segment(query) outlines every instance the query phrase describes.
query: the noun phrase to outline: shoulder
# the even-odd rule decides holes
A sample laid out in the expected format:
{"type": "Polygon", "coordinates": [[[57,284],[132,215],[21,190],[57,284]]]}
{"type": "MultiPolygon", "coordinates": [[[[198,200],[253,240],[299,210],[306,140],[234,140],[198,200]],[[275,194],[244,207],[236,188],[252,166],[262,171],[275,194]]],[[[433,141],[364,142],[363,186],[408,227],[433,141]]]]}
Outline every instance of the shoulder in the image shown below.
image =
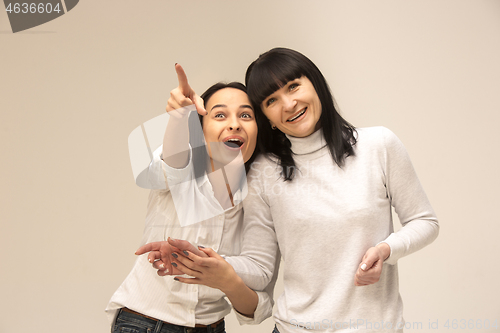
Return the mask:
{"type": "Polygon", "coordinates": [[[247,180],[251,183],[266,181],[271,179],[275,179],[279,178],[281,174],[280,167],[276,158],[267,154],[260,154],[251,165],[247,175],[247,180]]]}
{"type": "Polygon", "coordinates": [[[356,146],[361,149],[363,148],[374,149],[382,149],[387,148],[393,146],[398,146],[402,143],[397,136],[389,129],[385,127],[381,126],[373,127],[357,128],[357,141],[356,146]]]}
{"type": "Polygon", "coordinates": [[[387,137],[388,138],[392,137],[396,137],[396,135],[389,129],[385,127],[381,126],[376,126],[374,127],[356,128],[357,134],[358,132],[357,139],[360,140],[364,140],[372,142],[385,141],[387,137]]]}
{"type": "Polygon", "coordinates": [[[278,166],[278,159],[268,154],[259,154],[259,156],[255,159],[250,168],[249,174],[256,171],[260,170],[261,171],[270,167],[275,168],[279,167],[278,166]]]}

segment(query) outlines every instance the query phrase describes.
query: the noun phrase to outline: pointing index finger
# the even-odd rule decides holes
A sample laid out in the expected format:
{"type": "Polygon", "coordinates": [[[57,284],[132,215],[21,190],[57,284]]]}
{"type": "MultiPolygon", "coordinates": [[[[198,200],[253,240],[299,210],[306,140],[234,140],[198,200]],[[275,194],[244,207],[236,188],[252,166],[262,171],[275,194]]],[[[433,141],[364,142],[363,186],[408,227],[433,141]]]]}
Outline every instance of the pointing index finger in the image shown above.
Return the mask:
{"type": "Polygon", "coordinates": [[[142,246],[134,253],[137,255],[141,255],[148,252],[161,250],[160,249],[160,245],[159,242],[151,242],[153,243],[149,243],[142,246]]]}
{"type": "Polygon", "coordinates": [[[175,67],[178,79],[179,87],[183,95],[189,98],[191,97],[191,94],[192,90],[188,83],[187,75],[185,73],[181,65],[176,63],[175,67]]]}
{"type": "Polygon", "coordinates": [[[178,78],[179,88],[181,93],[186,97],[190,99],[194,103],[198,113],[202,116],[208,114],[204,107],[203,99],[197,95],[194,91],[190,86],[188,82],[187,76],[185,72],[180,64],[176,64],[175,67],[178,78]]]}

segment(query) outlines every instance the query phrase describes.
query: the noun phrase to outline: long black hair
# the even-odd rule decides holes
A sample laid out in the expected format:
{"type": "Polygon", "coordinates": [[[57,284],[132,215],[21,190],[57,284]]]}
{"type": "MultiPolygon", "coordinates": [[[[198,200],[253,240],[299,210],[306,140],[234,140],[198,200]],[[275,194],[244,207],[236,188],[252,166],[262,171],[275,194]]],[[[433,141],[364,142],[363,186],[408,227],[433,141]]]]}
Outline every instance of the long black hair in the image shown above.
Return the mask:
{"type": "MultiPolygon", "coordinates": [[[[206,170],[206,166],[210,164],[210,159],[205,147],[205,143],[203,133],[199,133],[199,131],[194,131],[190,130],[190,142],[192,147],[198,147],[193,149],[193,163],[195,170],[195,174],[197,178],[203,175],[206,170]]],[[[233,82],[227,83],[219,82],[209,87],[200,97],[203,99],[205,108],[212,95],[213,95],[220,90],[227,88],[232,88],[240,90],[247,94],[247,89],[241,82],[233,82]]],[[[201,123],[201,127],[203,128],[203,116],[202,116],[194,112],[190,114],[189,123],[189,128],[197,128],[198,126],[197,122],[201,123]]],[[[251,164],[255,159],[259,153],[258,139],[257,144],[251,157],[245,164],[245,169],[248,173],[251,164]]],[[[256,119],[257,121],[257,115],[255,115],[256,119]]]]}
{"type": "Polygon", "coordinates": [[[323,131],[323,135],[334,162],[340,167],[344,166],[345,158],[354,154],[353,146],[356,142],[356,128],[342,118],[336,108],[329,86],[321,72],[312,61],[302,54],[294,50],[283,48],[275,48],[260,55],[258,59],[251,63],[246,72],[246,82],[249,98],[254,107],[258,126],[258,145],[261,151],[277,158],[282,171],[281,173],[285,181],[291,181],[294,176],[295,163],[291,149],[291,143],[282,131],[272,129],[266,117],[262,112],[261,105],[265,98],[284,86],[290,81],[305,76],[310,80],[313,85],[321,103],[322,111],[319,121],[323,131]]]}

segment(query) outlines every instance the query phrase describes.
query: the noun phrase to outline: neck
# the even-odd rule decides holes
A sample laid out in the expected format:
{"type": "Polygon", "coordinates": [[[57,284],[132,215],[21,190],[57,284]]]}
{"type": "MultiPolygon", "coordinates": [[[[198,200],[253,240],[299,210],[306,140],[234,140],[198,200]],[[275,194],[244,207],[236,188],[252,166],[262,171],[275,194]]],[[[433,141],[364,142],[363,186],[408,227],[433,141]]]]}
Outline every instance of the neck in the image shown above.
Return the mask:
{"type": "Polygon", "coordinates": [[[210,166],[211,172],[208,172],[208,176],[216,198],[224,209],[226,209],[234,206],[233,195],[236,191],[240,190],[243,185],[244,178],[246,175],[243,161],[241,165],[236,160],[226,165],[216,168],[218,163],[212,159],[210,159],[210,166]]]}

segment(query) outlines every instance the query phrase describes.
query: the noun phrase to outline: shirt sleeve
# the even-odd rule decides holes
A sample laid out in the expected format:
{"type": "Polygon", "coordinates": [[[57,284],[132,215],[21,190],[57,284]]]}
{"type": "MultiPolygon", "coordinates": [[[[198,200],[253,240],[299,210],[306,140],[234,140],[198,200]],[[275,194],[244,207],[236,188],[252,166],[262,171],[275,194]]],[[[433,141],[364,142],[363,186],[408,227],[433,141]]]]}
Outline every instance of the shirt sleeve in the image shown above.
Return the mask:
{"type": "Polygon", "coordinates": [[[178,169],[171,167],[164,162],[162,158],[162,153],[163,145],[162,145],[153,152],[153,158],[148,169],[148,183],[151,189],[164,190],[169,190],[169,184],[171,185],[179,183],[193,176],[192,159],[192,148],[190,147],[188,164],[184,168],[178,169]]]}
{"type": "Polygon", "coordinates": [[[390,247],[391,251],[390,255],[385,262],[394,265],[400,258],[410,254],[426,246],[434,241],[438,235],[439,231],[439,226],[437,218],[423,189],[419,181],[408,154],[402,143],[393,132],[385,128],[385,146],[383,159],[385,163],[385,177],[387,194],[390,201],[396,212],[403,227],[398,231],[389,235],[383,242],[387,243],[390,247]]]}
{"type": "Polygon", "coordinates": [[[260,180],[256,175],[263,173],[251,171],[248,176],[248,195],[243,201],[244,213],[242,250],[240,256],[234,257],[226,257],[226,260],[232,265],[236,272],[242,279],[247,286],[253,290],[260,291],[264,290],[273,279],[274,275],[277,270],[280,258],[280,254],[270,208],[260,180]]]}

